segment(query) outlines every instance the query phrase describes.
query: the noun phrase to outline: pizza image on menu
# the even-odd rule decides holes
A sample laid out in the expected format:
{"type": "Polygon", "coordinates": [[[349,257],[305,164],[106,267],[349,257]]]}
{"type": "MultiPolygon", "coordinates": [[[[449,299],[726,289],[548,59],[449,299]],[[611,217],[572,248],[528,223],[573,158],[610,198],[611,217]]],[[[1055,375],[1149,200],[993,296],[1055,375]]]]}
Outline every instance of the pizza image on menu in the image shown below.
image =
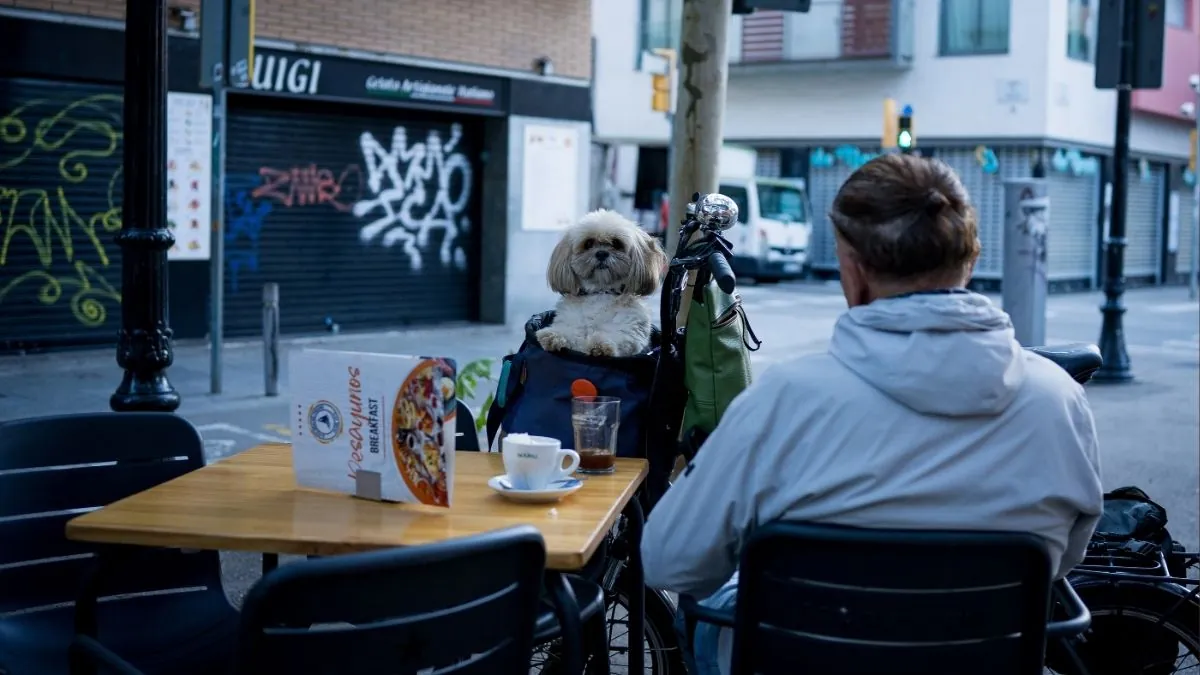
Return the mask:
{"type": "Polygon", "coordinates": [[[396,394],[392,414],[392,444],[398,470],[406,485],[420,503],[436,506],[449,506],[449,482],[451,469],[448,454],[454,448],[455,416],[457,407],[455,395],[455,367],[448,359],[423,359],[409,374],[396,394]]]}

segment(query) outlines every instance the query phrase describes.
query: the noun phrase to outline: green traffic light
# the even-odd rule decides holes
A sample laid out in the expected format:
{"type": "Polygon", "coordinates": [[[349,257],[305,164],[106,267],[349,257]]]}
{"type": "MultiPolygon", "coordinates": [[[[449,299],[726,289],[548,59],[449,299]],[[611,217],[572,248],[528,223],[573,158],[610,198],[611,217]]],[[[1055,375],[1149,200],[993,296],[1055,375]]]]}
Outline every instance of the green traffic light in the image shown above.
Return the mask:
{"type": "Polygon", "coordinates": [[[911,148],[913,139],[911,132],[908,130],[901,130],[898,135],[897,142],[898,147],[903,148],[911,148]]]}

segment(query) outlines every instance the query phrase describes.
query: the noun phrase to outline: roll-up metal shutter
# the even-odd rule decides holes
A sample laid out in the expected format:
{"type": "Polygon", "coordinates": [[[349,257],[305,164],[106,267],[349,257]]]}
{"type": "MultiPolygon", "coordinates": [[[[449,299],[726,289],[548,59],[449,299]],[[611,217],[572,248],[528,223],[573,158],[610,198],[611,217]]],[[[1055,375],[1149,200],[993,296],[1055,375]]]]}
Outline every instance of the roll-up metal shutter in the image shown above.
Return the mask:
{"type": "Polygon", "coordinates": [[[0,80],[0,351],[114,343],[120,326],[121,252],[113,237],[121,228],[123,128],[121,88],[25,79],[0,80]]]}
{"type": "MultiPolygon", "coordinates": [[[[833,201],[842,184],[858,168],[836,159],[834,165],[829,167],[815,166],[810,165],[807,185],[814,216],[811,249],[811,265],[814,269],[831,270],[838,270],[838,265],[832,224],[828,216],[833,201]]],[[[876,154],[880,152],[879,148],[859,148],[865,153],[876,154]]]]}
{"type": "Polygon", "coordinates": [[[958,175],[966,189],[977,212],[981,253],[974,271],[974,277],[982,279],[1000,279],[1003,273],[1003,235],[1004,219],[1003,184],[1005,179],[1028,176],[1030,170],[1029,153],[1028,149],[1012,148],[994,148],[999,165],[998,173],[991,174],[985,173],[976,158],[974,148],[938,148],[935,156],[950,166],[958,175]]]}
{"type": "Polygon", "coordinates": [[[345,329],[388,327],[474,319],[477,313],[481,125],[472,119],[409,110],[357,108],[285,101],[238,101],[228,121],[225,257],[226,265],[226,326],[230,335],[254,334],[261,330],[261,288],[270,281],[280,284],[282,332],[320,332],[330,321],[345,329]]]}
{"type": "Polygon", "coordinates": [[[1048,177],[1048,193],[1050,201],[1050,218],[1047,240],[1047,254],[1048,276],[1050,280],[1094,280],[1097,261],[1099,232],[1098,225],[1100,202],[1100,178],[1098,174],[1077,176],[1067,172],[1050,171],[1048,177]]]}
{"type": "Polygon", "coordinates": [[[1162,229],[1162,210],[1164,172],[1162,165],[1152,165],[1148,176],[1143,179],[1135,164],[1128,169],[1128,202],[1126,212],[1125,276],[1159,276],[1160,236],[1162,229]]]}
{"type": "Polygon", "coordinates": [[[1193,240],[1195,224],[1195,194],[1193,188],[1181,185],[1179,192],[1179,225],[1178,248],[1175,263],[1175,273],[1188,274],[1191,270],[1191,261],[1193,249],[1193,240]]]}
{"type": "Polygon", "coordinates": [[[777,178],[781,176],[781,170],[782,166],[780,149],[774,148],[759,148],[756,153],[756,176],[768,178],[777,178]]]}

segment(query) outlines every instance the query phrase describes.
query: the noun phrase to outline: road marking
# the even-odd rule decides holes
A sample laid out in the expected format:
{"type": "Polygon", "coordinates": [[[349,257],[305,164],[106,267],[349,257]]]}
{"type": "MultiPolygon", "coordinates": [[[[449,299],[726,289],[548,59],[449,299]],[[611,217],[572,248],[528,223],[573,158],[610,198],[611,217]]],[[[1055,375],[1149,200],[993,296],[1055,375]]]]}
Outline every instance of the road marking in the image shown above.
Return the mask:
{"type": "Polygon", "coordinates": [[[222,431],[237,434],[265,442],[274,443],[286,443],[288,440],[277,435],[264,434],[226,423],[211,423],[196,427],[200,432],[213,431],[222,431]]]}
{"type": "Polygon", "coordinates": [[[1193,302],[1182,302],[1178,303],[1170,303],[1146,306],[1146,311],[1162,314],[1177,314],[1197,312],[1200,311],[1200,304],[1193,302]]]}
{"type": "Polygon", "coordinates": [[[276,424],[265,424],[262,429],[287,437],[291,437],[291,429],[287,426],[276,424]]]}

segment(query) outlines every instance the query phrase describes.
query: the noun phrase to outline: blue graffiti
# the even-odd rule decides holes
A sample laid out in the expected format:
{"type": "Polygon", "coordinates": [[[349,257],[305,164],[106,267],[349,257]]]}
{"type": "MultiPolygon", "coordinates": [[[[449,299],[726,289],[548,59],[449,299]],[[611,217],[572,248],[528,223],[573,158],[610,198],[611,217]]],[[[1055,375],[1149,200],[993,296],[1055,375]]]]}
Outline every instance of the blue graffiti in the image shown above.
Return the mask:
{"type": "Polygon", "coordinates": [[[1065,150],[1061,149],[1056,150],[1051,160],[1052,167],[1059,172],[1070,173],[1076,176],[1086,176],[1095,175],[1099,170],[1099,161],[1094,157],[1085,157],[1076,149],[1065,150]]]}
{"type": "Polygon", "coordinates": [[[268,201],[255,201],[251,196],[252,191],[262,182],[257,174],[235,174],[226,176],[226,226],[224,236],[224,255],[231,293],[238,293],[240,271],[257,272],[259,265],[259,250],[260,236],[266,217],[272,210],[272,203],[268,201]]]}
{"type": "Polygon", "coordinates": [[[992,175],[996,174],[999,170],[999,163],[997,155],[991,148],[984,146],[977,146],[975,153],[975,157],[982,170],[985,174],[992,175]]]}
{"type": "Polygon", "coordinates": [[[878,156],[878,153],[866,152],[852,145],[843,145],[835,148],[832,154],[823,148],[816,148],[810,152],[810,166],[814,168],[829,168],[839,164],[856,170],[872,159],[878,156]]]}

